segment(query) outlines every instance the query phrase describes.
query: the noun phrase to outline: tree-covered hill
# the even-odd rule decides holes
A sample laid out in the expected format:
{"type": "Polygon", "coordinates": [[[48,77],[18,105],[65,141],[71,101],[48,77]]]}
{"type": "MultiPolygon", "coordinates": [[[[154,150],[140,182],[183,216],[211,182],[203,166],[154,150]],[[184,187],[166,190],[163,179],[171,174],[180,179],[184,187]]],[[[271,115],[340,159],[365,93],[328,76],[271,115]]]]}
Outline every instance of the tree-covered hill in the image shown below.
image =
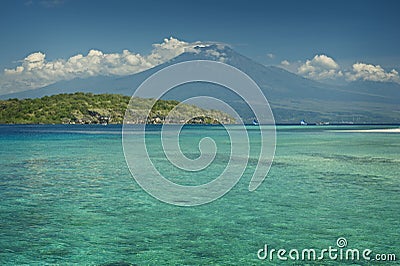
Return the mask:
{"type": "MultiPolygon", "coordinates": [[[[131,97],[115,94],[96,94],[79,92],[71,94],[61,94],[32,99],[16,99],[0,100],[0,124],[66,124],[94,124],[107,123],[118,124],[123,122],[124,116],[131,97]]],[[[130,121],[134,123],[153,123],[157,124],[162,123],[223,123],[225,124],[234,123],[234,119],[227,114],[214,110],[205,110],[193,105],[181,104],[172,113],[168,119],[168,115],[172,109],[180,103],[177,101],[172,101],[158,100],[154,105],[150,114],[145,121],[142,118],[153,104],[154,100],[148,99],[135,98],[131,101],[130,110],[130,121]]]]}

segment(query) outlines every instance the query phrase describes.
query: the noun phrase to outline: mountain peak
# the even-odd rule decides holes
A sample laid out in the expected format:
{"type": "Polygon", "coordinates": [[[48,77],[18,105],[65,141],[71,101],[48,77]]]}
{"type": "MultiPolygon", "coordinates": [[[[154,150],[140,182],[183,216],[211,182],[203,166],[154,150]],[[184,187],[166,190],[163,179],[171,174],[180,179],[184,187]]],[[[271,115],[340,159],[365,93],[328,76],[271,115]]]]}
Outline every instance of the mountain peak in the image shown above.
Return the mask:
{"type": "Polygon", "coordinates": [[[189,51],[189,53],[197,55],[197,57],[202,57],[200,58],[216,61],[222,62],[226,62],[229,56],[233,51],[229,45],[222,43],[203,43],[197,45],[193,47],[192,51],[189,51]]]}

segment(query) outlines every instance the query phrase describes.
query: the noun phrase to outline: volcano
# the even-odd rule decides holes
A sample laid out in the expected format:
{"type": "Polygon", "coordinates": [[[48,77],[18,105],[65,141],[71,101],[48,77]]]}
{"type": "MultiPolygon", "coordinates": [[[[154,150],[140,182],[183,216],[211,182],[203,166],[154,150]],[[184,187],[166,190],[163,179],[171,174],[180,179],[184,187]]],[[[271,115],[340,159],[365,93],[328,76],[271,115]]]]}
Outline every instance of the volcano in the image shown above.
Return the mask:
{"type": "MultiPolygon", "coordinates": [[[[176,63],[194,60],[211,60],[223,62],[239,69],[251,77],[259,86],[269,102],[277,123],[298,123],[302,120],[312,123],[322,122],[339,123],[400,123],[400,85],[396,83],[363,81],[352,82],[344,85],[332,85],[310,80],[275,66],[266,66],[236,52],[229,45],[216,44],[200,45],[189,52],[184,53],[163,64],[136,74],[125,76],[100,76],[62,81],[37,89],[0,96],[1,99],[16,98],[34,98],[63,93],[83,92],[120,94],[131,96],[139,85],[146,79],[159,70],[176,63]]],[[[234,107],[246,122],[254,121],[254,115],[242,99],[225,88],[214,84],[197,82],[178,86],[162,97],[166,99],[172,99],[181,101],[193,96],[210,96],[218,98],[234,107]]]]}

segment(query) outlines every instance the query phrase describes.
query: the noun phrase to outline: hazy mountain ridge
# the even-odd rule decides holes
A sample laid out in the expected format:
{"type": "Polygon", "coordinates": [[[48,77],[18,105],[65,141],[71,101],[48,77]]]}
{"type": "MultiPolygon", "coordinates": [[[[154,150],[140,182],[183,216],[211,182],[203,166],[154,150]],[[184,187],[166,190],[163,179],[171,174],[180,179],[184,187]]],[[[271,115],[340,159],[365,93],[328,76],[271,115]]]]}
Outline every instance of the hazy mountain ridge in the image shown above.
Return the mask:
{"type": "MultiPolygon", "coordinates": [[[[236,52],[227,45],[217,44],[210,44],[206,47],[201,46],[197,47],[195,52],[186,52],[174,58],[168,62],[137,74],[122,77],[112,76],[93,77],[59,82],[39,89],[6,95],[1,95],[0,98],[32,98],[61,93],[71,93],[79,91],[97,93],[113,93],[131,96],[136,88],[148,77],[162,68],[175,63],[193,60],[212,60],[224,62],[238,68],[255,80],[269,101],[277,123],[296,123],[302,119],[312,122],[322,121],[335,122],[350,121],[360,123],[400,123],[400,85],[396,83],[389,83],[366,81],[358,81],[339,86],[330,85],[307,79],[278,67],[262,65],[236,52]]],[[[193,83],[180,86],[165,95],[164,99],[172,99],[181,101],[188,97],[202,95],[204,94],[222,99],[238,109],[247,122],[252,120],[253,116],[246,104],[242,102],[240,98],[217,85],[200,83],[193,83]]]]}

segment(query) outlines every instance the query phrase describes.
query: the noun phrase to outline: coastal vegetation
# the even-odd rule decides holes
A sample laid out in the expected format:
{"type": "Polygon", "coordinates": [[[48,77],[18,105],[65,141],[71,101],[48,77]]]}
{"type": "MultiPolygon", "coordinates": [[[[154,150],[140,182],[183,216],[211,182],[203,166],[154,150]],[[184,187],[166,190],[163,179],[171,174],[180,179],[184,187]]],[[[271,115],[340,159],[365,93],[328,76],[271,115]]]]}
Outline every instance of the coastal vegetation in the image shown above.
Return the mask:
{"type": "Polygon", "coordinates": [[[49,96],[45,96],[41,98],[17,99],[0,100],[0,123],[3,124],[109,124],[122,124],[129,103],[129,122],[134,124],[137,123],[157,124],[166,123],[184,123],[215,124],[220,123],[227,124],[236,122],[232,117],[222,112],[214,110],[206,110],[193,105],[181,104],[177,101],[171,100],[160,100],[137,98],[133,98],[130,103],[130,97],[116,94],[96,94],[79,92],[71,94],[61,94],[49,96]],[[148,115],[148,113],[151,107],[151,111],[148,115]]]}

